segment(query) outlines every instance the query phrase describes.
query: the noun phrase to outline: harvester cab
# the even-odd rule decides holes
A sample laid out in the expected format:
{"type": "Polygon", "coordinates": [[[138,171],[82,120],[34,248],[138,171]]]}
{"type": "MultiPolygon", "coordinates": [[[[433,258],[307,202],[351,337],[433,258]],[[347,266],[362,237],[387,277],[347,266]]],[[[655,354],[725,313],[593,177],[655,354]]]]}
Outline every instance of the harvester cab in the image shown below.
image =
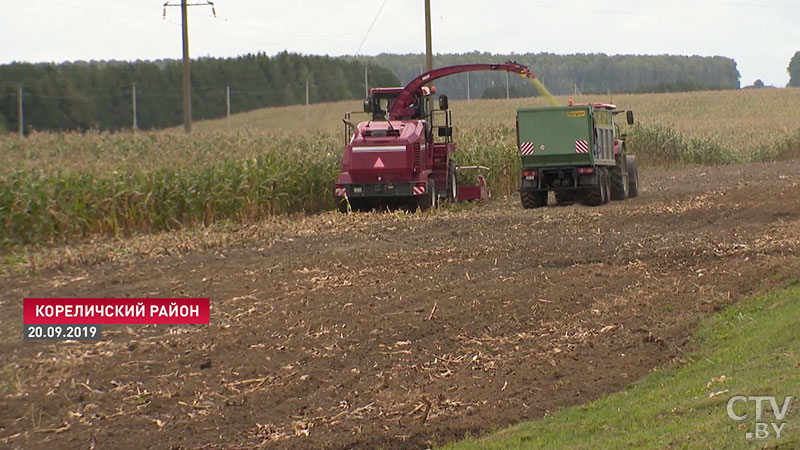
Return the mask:
{"type": "Polygon", "coordinates": [[[457,202],[458,193],[455,161],[451,158],[456,148],[453,138],[452,116],[447,97],[443,95],[435,96],[435,88],[426,86],[438,78],[457,73],[480,70],[501,70],[518,73],[523,76],[534,77],[527,67],[510,62],[503,64],[478,64],[444,67],[420,75],[403,88],[373,88],[363,103],[363,112],[369,119],[356,125],[351,119],[353,113],[346,113],[344,133],[345,146],[342,159],[342,170],[337,181],[334,193],[340,211],[361,210],[397,206],[424,210],[437,207],[440,198],[457,202]]]}

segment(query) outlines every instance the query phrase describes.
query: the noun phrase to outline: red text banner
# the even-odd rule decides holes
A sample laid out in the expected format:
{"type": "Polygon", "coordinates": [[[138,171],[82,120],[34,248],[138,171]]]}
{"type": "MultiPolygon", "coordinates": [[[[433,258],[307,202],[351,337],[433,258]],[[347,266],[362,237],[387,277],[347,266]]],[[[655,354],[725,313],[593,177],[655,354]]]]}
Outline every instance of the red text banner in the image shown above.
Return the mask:
{"type": "Polygon", "coordinates": [[[86,323],[101,324],[208,324],[210,320],[210,299],[206,298],[24,298],[23,319],[24,324],[82,324],[86,323]]]}

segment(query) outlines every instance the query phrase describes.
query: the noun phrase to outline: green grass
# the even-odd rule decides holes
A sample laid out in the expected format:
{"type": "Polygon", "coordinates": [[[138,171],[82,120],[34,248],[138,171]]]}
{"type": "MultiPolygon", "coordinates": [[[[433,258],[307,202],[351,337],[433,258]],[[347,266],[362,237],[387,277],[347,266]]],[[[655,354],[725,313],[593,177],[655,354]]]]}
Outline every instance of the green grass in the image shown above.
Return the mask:
{"type": "MultiPolygon", "coordinates": [[[[480,439],[470,439],[447,446],[446,450],[556,448],[565,449],[676,448],[782,448],[791,449],[800,448],[800,349],[800,287],[795,282],[791,287],[774,294],[756,297],[731,307],[702,324],[693,341],[697,351],[690,356],[686,364],[676,368],[655,372],[623,391],[584,405],[561,410],[546,418],[521,424],[480,439]],[[735,414],[749,413],[749,419],[738,423],[727,417],[727,401],[734,395],[775,395],[780,408],[786,396],[793,396],[793,403],[785,420],[786,424],[780,440],[774,439],[774,431],[770,440],[748,441],[744,435],[754,428],[754,403],[736,403],[735,414]],[[728,379],[706,387],[712,378],[723,375],[728,379]],[[729,390],[712,398],[710,393],[729,390]]],[[[771,407],[766,402],[763,422],[772,422],[771,407]]]]}

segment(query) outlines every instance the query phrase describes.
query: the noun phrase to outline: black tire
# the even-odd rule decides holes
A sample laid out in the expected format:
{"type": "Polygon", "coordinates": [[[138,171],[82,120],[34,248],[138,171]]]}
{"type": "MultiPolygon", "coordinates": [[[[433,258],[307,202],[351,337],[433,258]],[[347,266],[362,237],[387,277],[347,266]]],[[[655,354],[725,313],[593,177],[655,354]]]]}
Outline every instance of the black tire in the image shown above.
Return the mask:
{"type": "Polygon", "coordinates": [[[457,201],[457,186],[456,165],[454,160],[450,159],[448,163],[448,179],[447,194],[448,200],[454,203],[457,201]]]}
{"type": "Polygon", "coordinates": [[[522,190],[520,193],[521,204],[524,209],[530,209],[542,207],[547,205],[547,191],[522,190]]]}
{"type": "Polygon", "coordinates": [[[555,196],[556,200],[559,205],[566,205],[574,203],[578,201],[579,197],[577,192],[573,191],[555,191],[555,196]]]}
{"type": "Polygon", "coordinates": [[[437,208],[438,204],[438,195],[435,188],[435,183],[433,179],[429,179],[427,183],[426,193],[417,199],[417,205],[420,211],[425,211],[437,208]]]}
{"type": "Polygon", "coordinates": [[[338,209],[341,213],[358,212],[367,212],[371,210],[371,206],[367,200],[359,198],[351,198],[346,201],[343,197],[338,204],[338,209]],[[348,202],[350,207],[348,209],[348,202]]]}
{"type": "Polygon", "coordinates": [[[346,198],[339,198],[337,202],[337,207],[339,212],[343,214],[349,213],[348,212],[348,202],[346,198]]]}
{"type": "Polygon", "coordinates": [[[629,190],[628,197],[633,198],[637,197],[639,193],[639,184],[638,171],[635,156],[629,154],[626,158],[626,164],[628,172],[628,182],[629,190]]]}
{"type": "Polygon", "coordinates": [[[596,172],[598,179],[598,184],[591,190],[587,191],[583,199],[583,204],[589,206],[599,206],[608,202],[609,198],[609,178],[606,169],[602,167],[597,167],[596,172]]]}
{"type": "Polygon", "coordinates": [[[627,165],[624,153],[619,160],[617,165],[611,168],[610,175],[611,200],[619,201],[624,200],[629,197],[629,189],[627,165]]]}

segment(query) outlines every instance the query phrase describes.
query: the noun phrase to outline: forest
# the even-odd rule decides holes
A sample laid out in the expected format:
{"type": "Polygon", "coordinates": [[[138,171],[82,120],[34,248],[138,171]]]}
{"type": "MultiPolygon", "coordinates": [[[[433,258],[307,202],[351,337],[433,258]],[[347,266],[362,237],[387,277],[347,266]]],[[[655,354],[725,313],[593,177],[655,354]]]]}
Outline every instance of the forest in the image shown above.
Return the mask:
{"type": "MultiPolygon", "coordinates": [[[[596,93],[665,92],[728,89],[738,89],[740,75],[735,61],[731,58],[716,56],[712,57],[667,55],[620,55],[588,54],[559,55],[548,53],[534,53],[499,55],[477,52],[460,54],[437,54],[434,59],[435,66],[445,66],[458,64],[502,62],[511,60],[529,67],[552,94],[558,95],[577,92],[585,94],[596,93]]],[[[506,96],[506,73],[484,72],[474,72],[469,74],[458,75],[436,81],[437,89],[455,99],[464,99],[468,97],[467,81],[469,83],[469,98],[494,98],[506,96]]],[[[425,66],[424,54],[382,54],[377,56],[358,58],[390,69],[404,83],[416,77],[425,66]]],[[[526,80],[510,76],[510,96],[516,97],[535,95],[533,86],[526,80]]]]}
{"type": "MultiPolygon", "coordinates": [[[[0,66],[0,133],[18,129],[19,87],[22,91],[25,130],[128,130],[133,124],[133,90],[135,84],[138,127],[144,129],[164,128],[181,124],[182,118],[181,62],[176,60],[130,62],[100,61],[47,64],[16,63],[0,66]]],[[[191,62],[193,119],[197,120],[222,117],[226,114],[226,86],[230,85],[232,113],[237,113],[265,107],[305,103],[305,87],[308,80],[310,102],[315,103],[359,98],[364,95],[364,68],[368,66],[370,87],[405,84],[424,70],[424,54],[347,57],[309,56],[284,52],[274,56],[261,53],[232,58],[202,58],[191,62]]],[[[734,60],[725,57],[620,55],[590,54],[558,55],[548,53],[500,55],[474,52],[462,54],[441,54],[434,57],[435,66],[514,60],[529,67],[553,94],[580,93],[664,92],[739,88],[739,73],[734,60]]],[[[437,89],[455,99],[506,96],[505,73],[475,72],[453,76],[436,81],[437,89]]],[[[519,77],[510,77],[509,95],[515,97],[535,95],[532,85],[519,77]]],[[[800,63],[795,57],[792,68],[800,63]]]]}
{"type": "MultiPolygon", "coordinates": [[[[112,130],[129,129],[133,122],[133,87],[135,83],[138,128],[148,129],[169,127],[182,123],[182,63],[176,60],[130,62],[108,61],[79,62],[58,64],[37,64],[17,63],[0,66],[0,131],[18,129],[18,91],[23,88],[23,117],[26,130],[82,130],[93,129],[112,130]]],[[[237,113],[265,107],[304,103],[307,80],[311,102],[317,103],[364,97],[364,82],[365,62],[322,56],[306,56],[284,52],[271,57],[262,53],[232,58],[203,58],[192,61],[191,67],[193,119],[197,120],[226,116],[226,86],[230,84],[232,113],[237,113]]],[[[394,86],[399,81],[388,69],[368,64],[370,86],[394,86]]]]}

